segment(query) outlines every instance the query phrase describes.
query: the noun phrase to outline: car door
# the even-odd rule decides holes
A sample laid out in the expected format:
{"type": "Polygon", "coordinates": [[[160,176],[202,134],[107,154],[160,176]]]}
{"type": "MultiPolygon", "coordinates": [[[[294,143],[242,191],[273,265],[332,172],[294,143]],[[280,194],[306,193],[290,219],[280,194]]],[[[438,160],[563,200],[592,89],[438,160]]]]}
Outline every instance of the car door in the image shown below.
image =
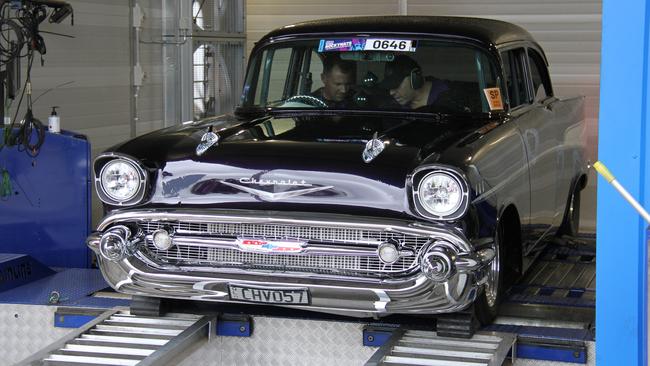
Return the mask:
{"type": "Polygon", "coordinates": [[[523,139],[529,164],[530,184],[530,219],[528,228],[524,228],[524,251],[526,255],[551,228],[556,214],[556,171],[557,161],[555,148],[558,144],[556,131],[554,131],[554,112],[535,100],[532,92],[531,79],[527,57],[527,52],[525,44],[501,50],[507,84],[509,102],[512,116],[519,129],[523,139]]]}
{"type": "Polygon", "coordinates": [[[545,118],[542,128],[548,146],[546,146],[550,171],[546,173],[552,177],[555,189],[555,202],[553,214],[552,226],[557,227],[562,223],[564,208],[567,202],[572,175],[571,154],[567,147],[567,128],[569,124],[565,119],[569,114],[563,102],[554,96],[546,62],[539,51],[533,48],[527,48],[527,57],[528,72],[532,94],[532,104],[537,109],[537,113],[545,118]],[[554,166],[550,165],[554,159],[554,166]]]}

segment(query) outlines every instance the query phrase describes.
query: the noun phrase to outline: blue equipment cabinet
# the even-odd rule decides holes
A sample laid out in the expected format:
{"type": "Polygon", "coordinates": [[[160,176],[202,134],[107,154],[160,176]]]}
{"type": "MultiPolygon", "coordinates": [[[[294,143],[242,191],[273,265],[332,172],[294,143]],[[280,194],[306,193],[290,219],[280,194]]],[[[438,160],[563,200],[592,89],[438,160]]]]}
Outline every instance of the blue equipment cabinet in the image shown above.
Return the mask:
{"type": "MultiPolygon", "coordinates": [[[[0,199],[0,253],[28,254],[40,262],[51,267],[69,267],[86,268],[90,266],[90,254],[85,244],[85,239],[89,233],[91,221],[90,145],[85,136],[66,131],[59,134],[47,133],[39,154],[35,157],[30,157],[22,148],[5,146],[0,152],[0,171],[6,169],[9,173],[11,185],[11,195],[0,199]]],[[[0,132],[5,133],[1,127],[0,132]]]]}
{"type": "MultiPolygon", "coordinates": [[[[646,0],[631,0],[627,1],[603,1],[602,45],[598,159],[608,166],[618,181],[646,208],[650,206],[650,163],[648,145],[650,130],[647,126],[650,109],[650,2],[646,0]]],[[[648,365],[648,249],[645,234],[646,224],[632,207],[603,178],[598,179],[597,238],[596,359],[597,365],[648,365]]]]}

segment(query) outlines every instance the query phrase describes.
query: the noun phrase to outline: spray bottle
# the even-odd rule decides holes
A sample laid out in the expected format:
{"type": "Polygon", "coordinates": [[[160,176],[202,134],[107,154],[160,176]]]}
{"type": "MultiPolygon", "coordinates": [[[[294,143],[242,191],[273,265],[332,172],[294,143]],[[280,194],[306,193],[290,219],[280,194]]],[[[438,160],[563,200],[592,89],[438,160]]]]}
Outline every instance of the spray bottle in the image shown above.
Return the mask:
{"type": "Polygon", "coordinates": [[[61,132],[60,125],[60,117],[57,115],[56,108],[60,108],[57,106],[52,106],[52,110],[51,114],[48,118],[48,129],[50,133],[59,133],[61,132]]]}

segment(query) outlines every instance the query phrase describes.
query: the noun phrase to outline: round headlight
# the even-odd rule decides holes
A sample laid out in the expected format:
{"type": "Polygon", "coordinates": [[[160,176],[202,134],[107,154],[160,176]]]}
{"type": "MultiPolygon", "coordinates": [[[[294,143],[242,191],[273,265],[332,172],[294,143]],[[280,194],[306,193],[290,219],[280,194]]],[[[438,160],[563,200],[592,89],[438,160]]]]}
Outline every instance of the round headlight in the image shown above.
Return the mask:
{"type": "Polygon", "coordinates": [[[141,179],[138,169],[134,164],[129,161],[121,159],[116,159],[107,163],[102,169],[100,173],[100,183],[104,192],[110,198],[118,202],[124,202],[134,198],[140,189],[141,179]]]}
{"type": "Polygon", "coordinates": [[[463,191],[460,182],[454,177],[446,172],[431,172],[421,180],[417,189],[419,202],[425,210],[434,215],[443,217],[455,213],[460,207],[463,200],[463,191]]]}

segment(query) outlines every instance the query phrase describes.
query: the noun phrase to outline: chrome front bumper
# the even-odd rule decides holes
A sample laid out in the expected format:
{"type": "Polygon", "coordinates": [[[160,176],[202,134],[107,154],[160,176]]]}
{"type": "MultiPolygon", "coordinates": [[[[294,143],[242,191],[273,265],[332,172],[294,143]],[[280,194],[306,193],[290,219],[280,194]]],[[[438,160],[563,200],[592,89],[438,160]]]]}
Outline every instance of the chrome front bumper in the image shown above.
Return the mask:
{"type": "MultiPolygon", "coordinates": [[[[257,222],[290,222],[309,225],[309,218],[301,214],[301,219],[274,216],[270,217],[259,217],[260,212],[215,213],[179,211],[124,211],[109,216],[100,223],[98,231],[88,237],[87,244],[97,255],[102,273],[109,284],[118,291],[136,295],[171,298],[237,303],[241,301],[230,299],[228,285],[232,284],[273,289],[306,288],[310,293],[311,305],[278,305],[317,311],[364,317],[394,314],[429,314],[453,312],[464,309],[474,301],[486,278],[486,268],[493,256],[491,249],[475,251],[472,245],[458,232],[439,226],[425,226],[400,222],[388,223],[384,220],[356,222],[356,226],[389,225],[391,230],[401,230],[407,226],[414,230],[427,231],[432,237],[443,236],[447,239],[453,238],[463,251],[454,262],[461,268],[444,282],[433,282],[419,270],[413,271],[407,276],[395,278],[374,278],[256,269],[197,267],[190,271],[185,268],[161,268],[140,252],[116,262],[107,260],[100,255],[99,246],[101,235],[112,226],[127,221],[148,219],[163,220],[186,218],[212,220],[251,220],[257,222]]],[[[327,214],[327,220],[323,220],[323,215],[319,215],[319,223],[326,222],[336,224],[347,221],[345,216],[327,214]]]]}

